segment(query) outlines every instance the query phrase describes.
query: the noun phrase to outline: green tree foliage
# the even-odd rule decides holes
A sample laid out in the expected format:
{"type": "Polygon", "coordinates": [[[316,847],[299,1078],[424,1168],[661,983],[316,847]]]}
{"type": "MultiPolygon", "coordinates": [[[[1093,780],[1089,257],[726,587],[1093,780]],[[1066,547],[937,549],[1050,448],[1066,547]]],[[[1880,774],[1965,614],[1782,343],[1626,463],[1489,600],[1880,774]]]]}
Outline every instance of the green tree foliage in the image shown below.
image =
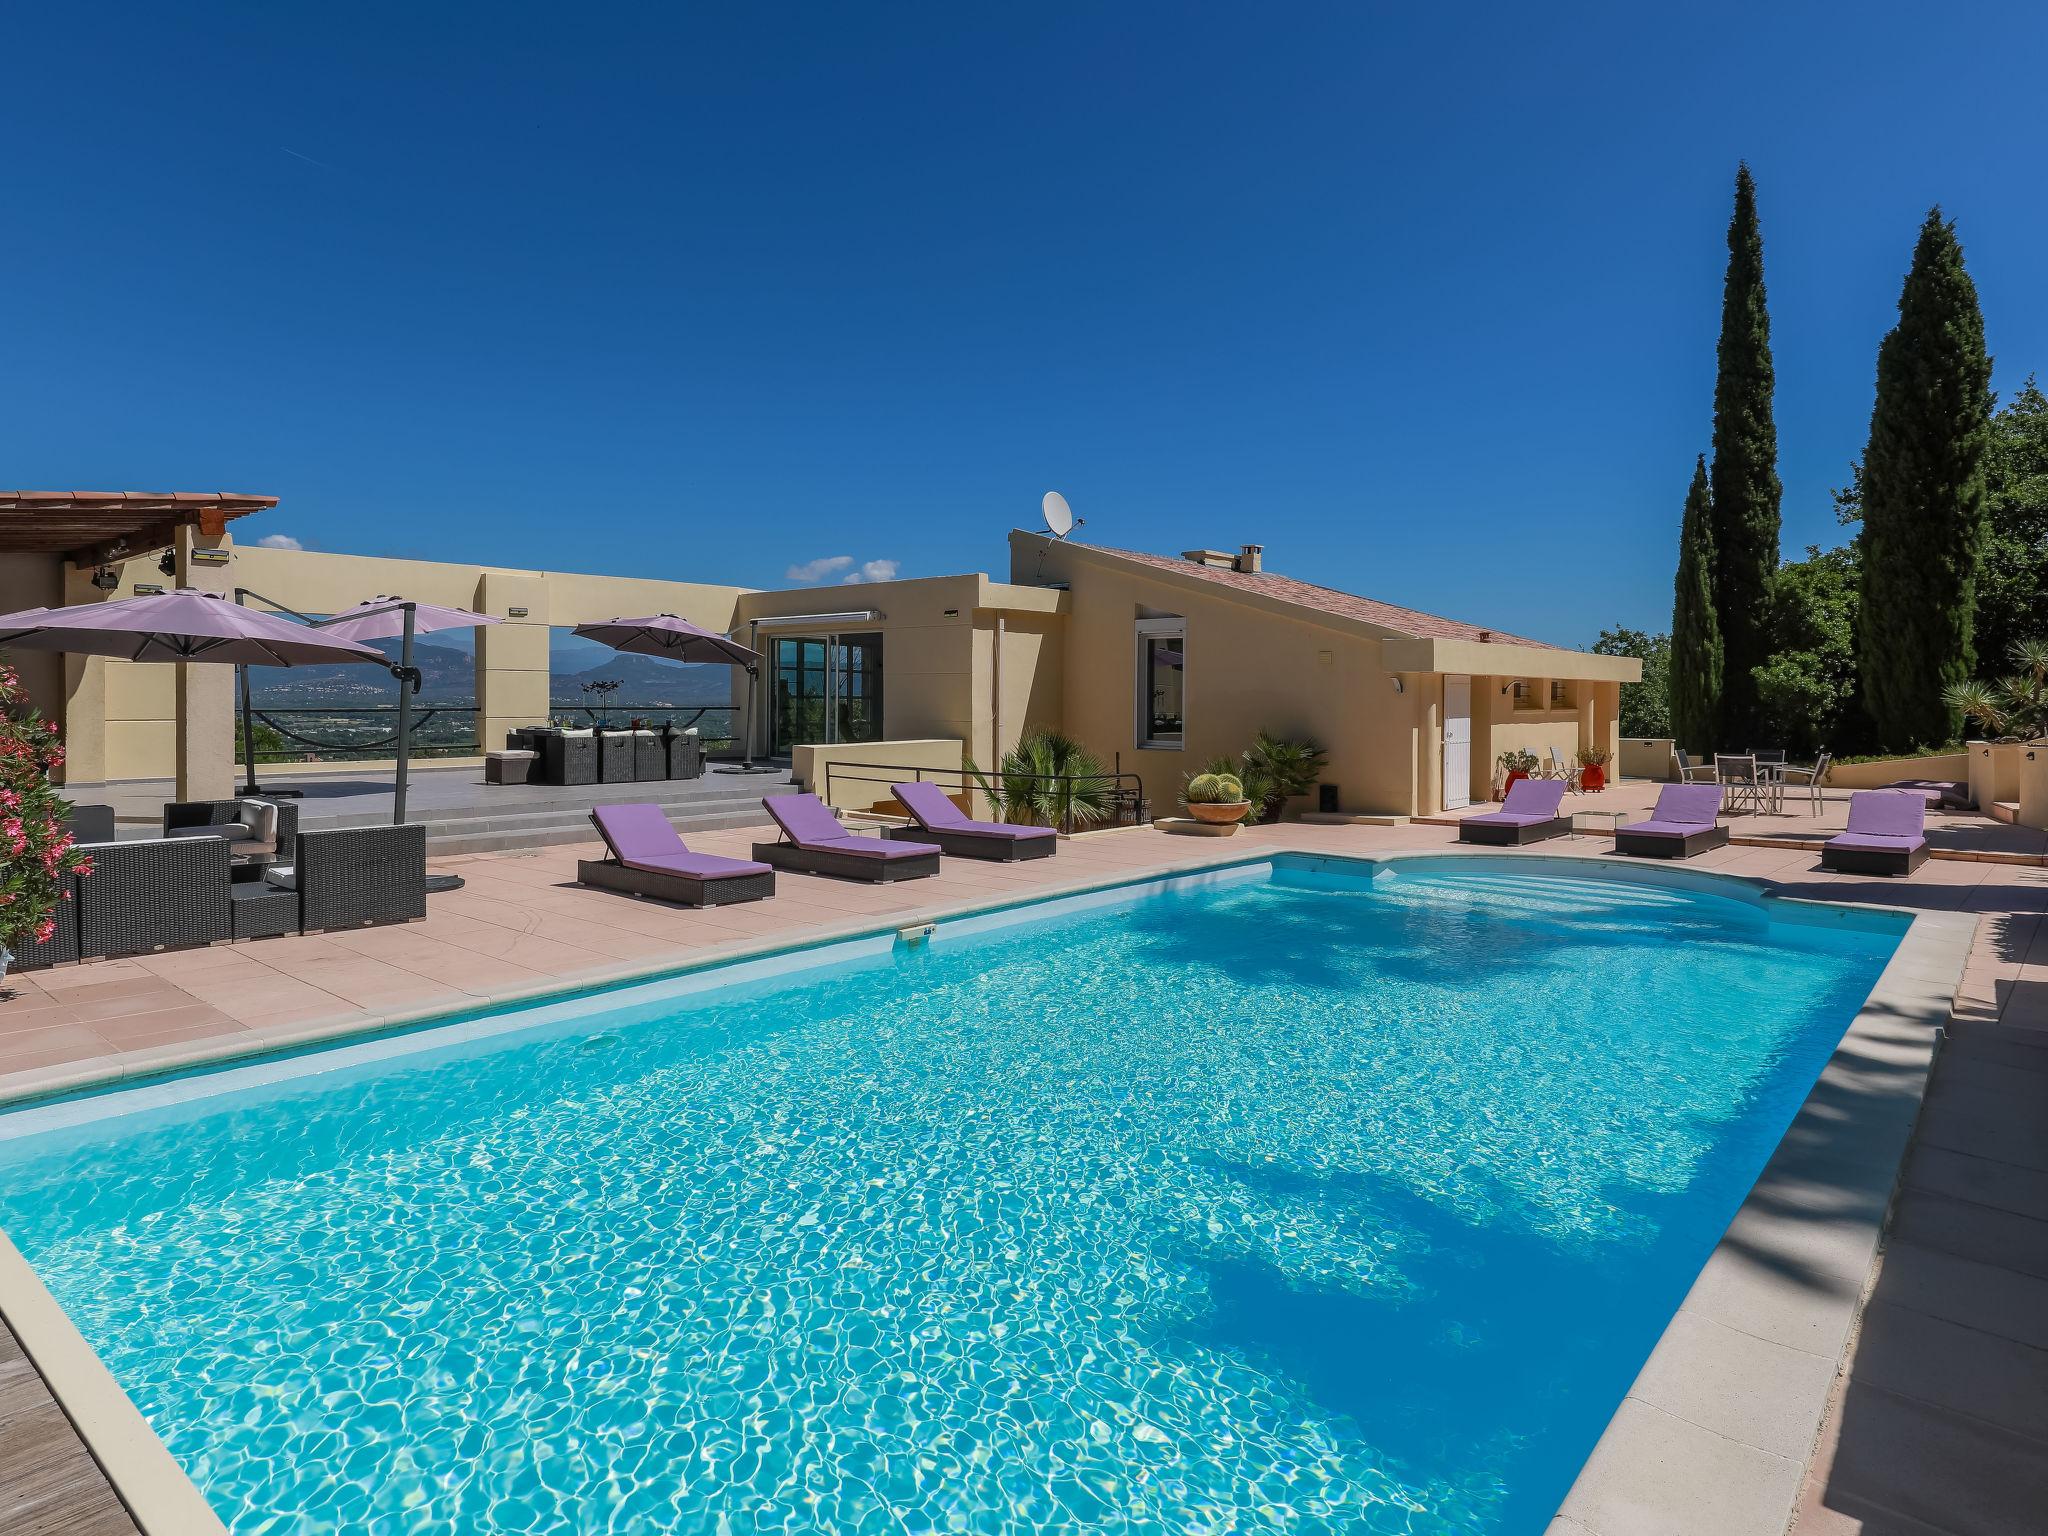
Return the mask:
{"type": "Polygon", "coordinates": [[[1714,540],[1709,480],[1703,455],[1697,462],[1683,513],[1675,587],[1668,692],[1672,732],[1679,745],[1694,752],[1711,753],[1720,745],[1724,651],[1713,598],[1714,540]]]}
{"type": "Polygon", "coordinates": [[[1856,622],[1859,574],[1854,546],[1825,550],[1809,546],[1804,560],[1786,563],[1774,576],[1769,600],[1768,659],[1752,670],[1760,713],[1757,735],[1742,745],[1784,748],[1796,753],[1846,749],[1856,683],[1856,622]]]}
{"type": "Polygon", "coordinates": [[[1987,468],[1987,542],[1977,585],[1976,646],[1979,657],[2002,662],[2012,657],[2022,643],[2048,629],[2048,399],[2031,376],[2015,398],[1995,415],[1987,468]]]}
{"type": "Polygon", "coordinates": [[[1719,721],[1729,740],[1749,737],[1759,723],[1753,669],[1769,658],[1769,589],[1779,562],[1781,484],[1777,472],[1777,442],[1773,412],[1774,372],[1754,182],[1746,165],[1739,167],[1730,229],[1715,391],[1711,487],[1715,549],[1711,594],[1725,655],[1719,721]]]}
{"type": "Polygon", "coordinates": [[[1638,657],[1644,665],[1641,682],[1620,685],[1619,728],[1621,736],[1635,738],[1666,738],[1672,735],[1670,700],[1671,637],[1665,633],[1652,634],[1623,627],[1604,629],[1591,648],[1595,654],[1638,657]]]}
{"type": "Polygon", "coordinates": [[[1953,226],[1936,207],[1921,229],[1899,303],[1899,322],[1883,341],[1878,359],[1876,400],[1863,464],[1860,683],[1880,749],[1898,751],[1941,745],[1956,739],[1962,722],[1946,691],[1974,674],[1977,580],[1986,540],[1987,471],[1991,440],[1991,368],[1979,303],[1953,226]]]}

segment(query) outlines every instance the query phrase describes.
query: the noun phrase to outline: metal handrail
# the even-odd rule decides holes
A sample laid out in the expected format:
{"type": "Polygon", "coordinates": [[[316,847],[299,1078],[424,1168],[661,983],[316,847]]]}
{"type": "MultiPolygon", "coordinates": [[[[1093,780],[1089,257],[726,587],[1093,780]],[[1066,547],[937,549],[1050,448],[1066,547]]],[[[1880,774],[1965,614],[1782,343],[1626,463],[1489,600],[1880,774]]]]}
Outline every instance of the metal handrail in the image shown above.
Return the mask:
{"type": "MultiPolygon", "coordinates": [[[[264,723],[289,742],[318,751],[339,755],[368,755],[393,746],[400,740],[399,730],[373,740],[346,742],[321,741],[304,735],[276,717],[281,716],[313,716],[325,719],[337,717],[399,715],[398,706],[253,706],[245,717],[239,708],[236,716],[264,723]]],[[[439,715],[469,715],[473,722],[468,741],[424,743],[422,753],[472,755],[479,750],[474,723],[480,712],[475,705],[430,705],[412,717],[411,726],[416,731],[439,715]]],[[[255,753],[260,762],[284,763],[298,760],[273,751],[255,753]]]]}
{"type": "MultiPolygon", "coordinates": [[[[940,768],[927,765],[835,764],[829,757],[824,764],[824,799],[832,804],[834,776],[851,782],[894,784],[910,774],[915,782],[927,782],[926,775],[949,775],[960,781],[963,789],[982,791],[982,780],[999,783],[1019,780],[1056,783],[1108,782],[1113,798],[1111,826],[1121,824],[1121,808],[1129,807],[1132,825],[1141,825],[1148,819],[1142,779],[1137,773],[1114,771],[1074,775],[1010,772],[999,769],[978,775],[965,768],[940,768]]],[[[1071,821],[1058,830],[1072,832],[1071,821]]]]}

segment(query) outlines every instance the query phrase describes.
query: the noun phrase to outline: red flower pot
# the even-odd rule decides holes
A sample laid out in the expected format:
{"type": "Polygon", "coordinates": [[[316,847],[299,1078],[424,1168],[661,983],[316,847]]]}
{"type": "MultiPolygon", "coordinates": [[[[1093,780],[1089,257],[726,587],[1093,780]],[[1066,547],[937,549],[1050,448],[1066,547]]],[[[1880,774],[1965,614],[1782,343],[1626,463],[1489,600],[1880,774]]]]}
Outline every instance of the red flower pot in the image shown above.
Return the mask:
{"type": "Polygon", "coordinates": [[[1604,765],[1584,765],[1581,769],[1581,788],[1584,793],[1601,792],[1605,787],[1604,765]]]}
{"type": "Polygon", "coordinates": [[[1525,771],[1517,769],[1509,771],[1503,785],[1503,796],[1518,782],[1529,778],[1529,774],[1525,771]]]}

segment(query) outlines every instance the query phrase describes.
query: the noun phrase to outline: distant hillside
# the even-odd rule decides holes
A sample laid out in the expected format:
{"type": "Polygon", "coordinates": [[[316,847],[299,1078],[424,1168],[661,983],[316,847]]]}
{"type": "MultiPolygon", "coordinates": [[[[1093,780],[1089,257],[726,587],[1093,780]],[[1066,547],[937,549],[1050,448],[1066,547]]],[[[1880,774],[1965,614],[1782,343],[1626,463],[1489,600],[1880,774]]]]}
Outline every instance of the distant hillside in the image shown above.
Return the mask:
{"type": "Polygon", "coordinates": [[[619,704],[673,706],[731,703],[734,669],[724,665],[687,665],[621,652],[579,673],[551,678],[550,694],[552,702],[582,704],[592,702],[582,691],[581,684],[596,680],[619,680],[623,686],[611,697],[619,704]]]}
{"type": "MultiPolygon", "coordinates": [[[[691,706],[731,702],[733,669],[723,666],[681,664],[620,652],[578,673],[551,677],[550,699],[552,703],[582,705],[593,702],[580,685],[591,680],[616,679],[623,685],[612,697],[614,705],[691,706]]],[[[396,703],[397,683],[389,674],[365,663],[281,668],[251,668],[252,694],[256,704],[276,708],[307,707],[365,707],[396,703]]],[[[419,701],[425,704],[474,705],[474,658],[470,653],[422,640],[415,643],[415,662],[423,674],[419,701]]],[[[400,642],[377,642],[377,648],[396,658],[400,642]]]]}

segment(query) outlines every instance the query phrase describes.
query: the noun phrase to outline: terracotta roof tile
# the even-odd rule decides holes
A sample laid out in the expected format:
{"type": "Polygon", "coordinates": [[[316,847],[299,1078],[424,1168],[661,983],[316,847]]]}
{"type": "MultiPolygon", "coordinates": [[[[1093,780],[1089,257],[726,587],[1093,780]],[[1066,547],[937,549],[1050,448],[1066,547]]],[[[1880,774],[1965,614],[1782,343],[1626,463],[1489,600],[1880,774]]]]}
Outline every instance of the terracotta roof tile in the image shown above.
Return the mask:
{"type": "Polygon", "coordinates": [[[1546,642],[1398,606],[1268,572],[1248,573],[1228,568],[1201,565],[1190,560],[1093,545],[1079,546],[1156,569],[1208,580],[1216,584],[1331,615],[1353,619],[1411,637],[1449,639],[1553,648],[1546,642]]]}

